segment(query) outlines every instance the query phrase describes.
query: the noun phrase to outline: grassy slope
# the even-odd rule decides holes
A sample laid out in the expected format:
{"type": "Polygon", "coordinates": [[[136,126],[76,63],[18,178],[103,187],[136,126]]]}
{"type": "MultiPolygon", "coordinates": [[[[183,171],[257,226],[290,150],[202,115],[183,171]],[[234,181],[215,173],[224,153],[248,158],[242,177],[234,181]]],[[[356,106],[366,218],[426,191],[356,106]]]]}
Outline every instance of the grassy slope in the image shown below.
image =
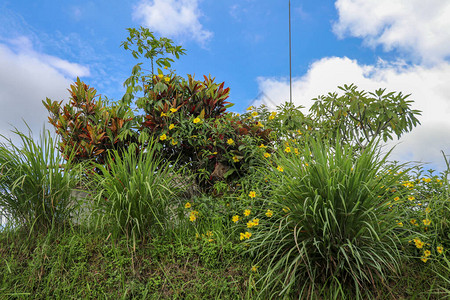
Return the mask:
{"type": "MultiPolygon", "coordinates": [[[[109,299],[255,299],[253,285],[259,274],[251,272],[251,258],[240,255],[241,249],[229,243],[210,242],[185,236],[181,238],[174,235],[140,242],[133,251],[133,245],[124,239],[114,240],[104,232],[89,232],[81,228],[71,228],[61,232],[29,237],[25,232],[0,233],[0,299],[15,298],[109,299]]],[[[404,264],[403,274],[385,283],[377,282],[375,286],[377,298],[382,299],[441,299],[444,295],[435,295],[437,286],[443,283],[426,265],[404,264]]]]}
{"type": "Polygon", "coordinates": [[[14,296],[42,298],[52,297],[65,299],[80,298],[108,298],[112,299],[127,298],[169,299],[238,298],[246,298],[251,263],[249,259],[239,257],[231,245],[221,246],[214,242],[167,237],[139,243],[134,251],[126,239],[114,240],[101,233],[90,233],[77,228],[63,232],[55,233],[28,238],[26,234],[20,233],[8,234],[4,233],[0,234],[0,298],[14,296]]]}

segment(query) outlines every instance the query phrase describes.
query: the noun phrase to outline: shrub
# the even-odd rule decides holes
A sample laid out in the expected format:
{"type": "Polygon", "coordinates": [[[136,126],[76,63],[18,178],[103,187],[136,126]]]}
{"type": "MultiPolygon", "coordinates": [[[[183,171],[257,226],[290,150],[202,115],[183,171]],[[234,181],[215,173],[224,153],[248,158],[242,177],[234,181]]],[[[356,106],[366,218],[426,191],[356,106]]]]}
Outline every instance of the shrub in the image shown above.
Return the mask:
{"type": "Polygon", "coordinates": [[[140,140],[143,144],[151,136],[158,141],[158,146],[168,160],[173,161],[177,160],[180,165],[187,166],[197,175],[197,181],[205,188],[211,187],[215,181],[227,178],[237,178],[247,173],[262,160],[262,149],[258,150],[258,146],[269,141],[270,129],[264,129],[260,122],[247,118],[243,119],[232,113],[227,113],[226,109],[230,106],[227,100],[229,89],[224,87],[224,83],[216,84],[214,80],[205,76],[203,81],[198,81],[189,76],[187,81],[171,75],[170,76],[159,74],[162,76],[155,76],[152,83],[153,89],[147,90],[146,96],[137,101],[138,107],[142,108],[145,113],[142,125],[140,140]]]}
{"type": "Polygon", "coordinates": [[[442,173],[441,176],[435,175],[433,170],[429,170],[427,175],[424,175],[421,167],[418,167],[415,173],[404,173],[394,201],[391,202],[392,210],[397,214],[397,232],[402,238],[408,254],[418,261],[421,260],[420,264],[429,263],[429,261],[442,260],[445,254],[450,247],[450,192],[448,179],[449,169],[442,173]]]}
{"type": "MultiPolygon", "coordinates": [[[[387,192],[384,186],[394,186],[397,178],[396,173],[384,173],[383,169],[387,156],[382,156],[376,149],[376,145],[371,144],[360,156],[356,156],[351,147],[338,144],[332,147],[328,144],[309,139],[305,147],[295,151],[288,151],[296,147],[291,144],[278,151],[273,163],[273,175],[269,179],[273,189],[269,204],[272,209],[271,218],[261,216],[257,226],[250,226],[249,231],[252,235],[248,242],[250,246],[250,251],[256,253],[258,265],[267,265],[267,271],[260,280],[262,292],[277,296],[298,293],[298,297],[311,297],[330,287],[337,289],[351,289],[358,296],[363,288],[374,282],[375,278],[386,279],[387,274],[397,270],[400,257],[393,232],[395,216],[386,203],[387,192]]],[[[267,168],[262,171],[267,175],[267,168]]]]}
{"type": "Polygon", "coordinates": [[[122,233],[134,240],[155,233],[163,232],[167,229],[169,219],[176,214],[171,214],[171,209],[177,206],[177,192],[182,186],[178,172],[174,166],[162,160],[161,156],[156,150],[155,145],[152,141],[144,151],[138,151],[137,145],[130,146],[123,154],[114,149],[108,153],[106,166],[97,163],[96,167],[101,171],[92,175],[92,189],[95,193],[96,213],[100,219],[100,225],[111,224],[114,234],[122,233]]]}
{"type": "Polygon", "coordinates": [[[68,153],[75,150],[74,161],[80,162],[89,160],[103,165],[107,155],[107,151],[112,149],[120,151],[127,148],[129,144],[136,140],[136,136],[133,113],[127,105],[115,104],[109,104],[108,100],[104,100],[96,94],[96,90],[81,82],[78,77],[76,83],[72,84],[69,89],[70,97],[70,101],[66,105],[62,106],[62,102],[52,101],[47,98],[43,103],[50,114],[49,121],[55,128],[56,134],[60,136],[61,140],[59,148],[62,153],[68,153]]]}
{"type": "Polygon", "coordinates": [[[71,197],[71,192],[76,186],[79,180],[78,169],[72,166],[73,153],[66,153],[66,161],[57,150],[57,144],[48,131],[42,133],[38,142],[33,140],[31,133],[27,136],[15,129],[14,133],[21,139],[22,147],[15,146],[10,139],[0,144],[0,212],[15,225],[23,226],[30,230],[47,230],[53,225],[59,226],[68,222],[70,214],[77,208],[71,197]]]}

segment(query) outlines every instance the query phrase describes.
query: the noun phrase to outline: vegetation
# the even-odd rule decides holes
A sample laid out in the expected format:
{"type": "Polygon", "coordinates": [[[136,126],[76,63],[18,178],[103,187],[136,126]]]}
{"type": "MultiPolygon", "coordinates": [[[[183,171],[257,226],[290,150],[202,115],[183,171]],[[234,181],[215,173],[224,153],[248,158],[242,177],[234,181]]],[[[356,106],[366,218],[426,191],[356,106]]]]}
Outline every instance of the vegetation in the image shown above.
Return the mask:
{"type": "Polygon", "coordinates": [[[0,231],[0,298],[46,298],[201,299],[208,298],[241,299],[407,299],[412,298],[441,299],[449,296],[450,203],[449,164],[446,172],[437,175],[431,170],[426,174],[420,166],[397,164],[389,161],[389,154],[380,153],[379,142],[407,132],[417,125],[420,112],[411,109],[412,101],[402,94],[380,90],[370,93],[360,91],[353,85],[343,87],[344,95],[331,94],[319,97],[309,113],[302,112],[301,108],[285,102],[272,112],[265,107],[250,107],[242,114],[229,113],[228,88],[207,76],[201,82],[188,75],[185,80],[170,69],[172,60],[185,52],[168,39],[157,39],[147,28],[129,29],[130,37],[121,45],[139,59],[142,55],[152,61],[152,72],[146,75],[139,62],[125,82],[126,94],[117,104],[97,97],[95,90],[79,80],[71,86],[69,104],[46,99],[44,103],[59,140],[53,140],[48,132],[44,132],[39,143],[18,131],[24,145],[20,148],[8,140],[0,145],[0,212],[11,220],[0,231]],[[74,189],[82,189],[84,197],[75,197],[74,189]],[[153,62],[163,69],[154,73],[153,62]]]}

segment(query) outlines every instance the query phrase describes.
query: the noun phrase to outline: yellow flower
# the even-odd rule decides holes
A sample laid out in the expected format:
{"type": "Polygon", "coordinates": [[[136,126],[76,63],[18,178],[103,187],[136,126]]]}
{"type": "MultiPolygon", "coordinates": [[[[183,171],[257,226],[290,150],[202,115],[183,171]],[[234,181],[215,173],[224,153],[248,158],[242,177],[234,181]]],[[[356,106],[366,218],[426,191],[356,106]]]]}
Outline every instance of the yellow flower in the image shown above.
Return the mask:
{"type": "Polygon", "coordinates": [[[412,201],[416,198],[414,196],[410,196],[409,195],[408,200],[412,201]]]}
{"type": "Polygon", "coordinates": [[[261,148],[265,148],[268,147],[263,144],[262,144],[258,147],[261,148]]]}
{"type": "Polygon", "coordinates": [[[160,116],[162,116],[160,117],[167,116],[167,114],[163,112],[162,111],[160,116]]]}
{"type": "Polygon", "coordinates": [[[299,151],[298,148],[294,148],[294,153],[297,155],[299,155],[299,151]]]}
{"type": "Polygon", "coordinates": [[[193,222],[197,219],[198,213],[199,215],[198,211],[194,211],[196,210],[192,211],[191,210],[189,218],[191,222],[193,222]]]}
{"type": "Polygon", "coordinates": [[[207,231],[206,234],[206,236],[210,237],[213,236],[213,232],[211,231],[207,231]]]}
{"type": "Polygon", "coordinates": [[[244,233],[240,233],[240,240],[248,239],[250,238],[252,234],[250,232],[246,232],[244,233]]]}
{"type": "Polygon", "coordinates": [[[268,209],[266,213],[265,214],[266,216],[270,218],[271,217],[273,216],[273,211],[269,209],[268,209]]]}
{"type": "Polygon", "coordinates": [[[437,252],[440,254],[444,253],[443,252],[443,247],[441,246],[437,246],[437,252]]]}
{"type": "Polygon", "coordinates": [[[160,137],[160,140],[163,141],[167,139],[167,138],[166,134],[162,134],[160,137]]]}
{"type": "Polygon", "coordinates": [[[244,210],[244,216],[249,216],[251,212],[249,209],[245,209],[247,210],[244,210]]]}
{"type": "Polygon", "coordinates": [[[277,168],[278,171],[283,172],[284,172],[284,171],[283,167],[278,165],[277,168]]]}
{"type": "Polygon", "coordinates": [[[158,74],[158,77],[162,79],[164,76],[163,74],[158,74]]]}
{"type": "Polygon", "coordinates": [[[169,130],[171,130],[176,126],[174,124],[170,124],[169,126],[169,130]]]}
{"type": "Polygon", "coordinates": [[[166,82],[169,82],[170,81],[170,77],[166,77],[164,78],[166,82]]]}
{"type": "Polygon", "coordinates": [[[232,217],[232,221],[235,223],[237,223],[239,220],[239,215],[236,215],[232,217]]]}
{"type": "Polygon", "coordinates": [[[290,153],[291,151],[290,147],[286,147],[284,151],[287,153],[290,153]]]}
{"type": "Polygon", "coordinates": [[[264,152],[264,157],[267,158],[268,158],[272,155],[266,152],[265,154],[264,152]]]}
{"type": "Polygon", "coordinates": [[[429,178],[424,178],[422,180],[426,183],[428,183],[432,180],[429,178]]]}
{"type": "Polygon", "coordinates": [[[286,207],[282,209],[285,213],[288,213],[290,209],[287,207],[286,207]]]}
{"type": "Polygon", "coordinates": [[[410,222],[412,225],[417,225],[417,223],[416,219],[411,219],[410,222]]]}
{"type": "Polygon", "coordinates": [[[251,271],[253,272],[257,272],[258,267],[259,266],[255,265],[253,267],[252,265],[251,271]]]}
{"type": "Polygon", "coordinates": [[[232,145],[234,144],[234,140],[230,138],[227,140],[227,144],[232,145]]]}
{"type": "Polygon", "coordinates": [[[403,223],[402,222],[398,222],[397,225],[401,227],[403,227],[403,223]]]}
{"type": "Polygon", "coordinates": [[[187,209],[191,208],[191,203],[189,202],[188,201],[185,205],[186,210],[187,209]]]}
{"type": "Polygon", "coordinates": [[[169,68],[166,66],[163,68],[167,70],[169,68]]]}
{"type": "Polygon", "coordinates": [[[256,117],[258,114],[256,111],[251,114],[252,117],[256,117]]]}
{"type": "Polygon", "coordinates": [[[423,222],[424,225],[427,226],[431,224],[431,220],[427,219],[424,219],[423,222]]]}
{"type": "Polygon", "coordinates": [[[260,127],[264,127],[264,126],[261,122],[257,122],[256,126],[260,127]]]}
{"type": "Polygon", "coordinates": [[[419,249],[423,248],[423,247],[425,243],[423,242],[419,239],[415,239],[413,240],[414,242],[416,247],[419,249]]]}
{"type": "Polygon", "coordinates": [[[424,252],[424,256],[427,257],[431,255],[431,251],[429,250],[425,250],[424,252]]]}
{"type": "Polygon", "coordinates": [[[239,162],[239,158],[236,156],[234,156],[233,159],[234,162],[239,162]]]}
{"type": "Polygon", "coordinates": [[[178,144],[178,140],[177,142],[174,138],[171,142],[173,146],[174,144],[174,146],[178,144]]]}
{"type": "Polygon", "coordinates": [[[400,198],[399,197],[395,197],[394,200],[394,201],[398,201],[400,198]]]}
{"type": "Polygon", "coordinates": [[[429,213],[431,210],[428,206],[425,210],[426,213],[429,213]]]}
{"type": "Polygon", "coordinates": [[[428,258],[423,256],[421,259],[424,263],[426,263],[428,259],[428,258]]]}
{"type": "Polygon", "coordinates": [[[177,112],[177,109],[176,108],[172,108],[169,110],[173,113],[177,112]]]}
{"type": "Polygon", "coordinates": [[[300,135],[302,135],[302,132],[299,130],[297,130],[297,133],[300,135]]]}
{"type": "Polygon", "coordinates": [[[273,114],[272,116],[271,114],[269,117],[269,120],[273,120],[274,118],[273,114]]]}
{"type": "Polygon", "coordinates": [[[200,118],[199,119],[198,117],[194,119],[193,122],[195,124],[199,123],[201,121],[200,118]]]}
{"type": "Polygon", "coordinates": [[[251,106],[249,107],[245,110],[249,111],[253,109],[255,107],[251,106]]]}
{"type": "Polygon", "coordinates": [[[255,198],[256,196],[256,192],[252,191],[250,191],[249,196],[251,198],[255,198]]]}

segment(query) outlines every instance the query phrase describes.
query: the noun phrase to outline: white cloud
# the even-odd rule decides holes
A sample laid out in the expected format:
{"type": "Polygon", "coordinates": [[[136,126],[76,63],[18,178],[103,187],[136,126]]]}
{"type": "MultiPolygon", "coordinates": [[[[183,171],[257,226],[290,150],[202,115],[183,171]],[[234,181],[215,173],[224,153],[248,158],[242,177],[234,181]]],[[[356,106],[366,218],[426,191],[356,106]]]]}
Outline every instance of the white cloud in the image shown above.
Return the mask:
{"type": "Polygon", "coordinates": [[[45,124],[47,128],[53,130],[47,122],[47,118],[48,114],[41,101],[47,97],[53,100],[58,100],[67,99],[68,94],[67,89],[76,76],[89,76],[89,69],[83,66],[52,56],[35,52],[29,40],[25,38],[21,38],[14,41],[9,46],[0,43],[0,134],[7,136],[11,136],[10,131],[13,125],[23,132],[26,128],[22,119],[24,119],[35,133],[39,132],[45,124]]]}
{"type": "Polygon", "coordinates": [[[333,28],[335,33],[340,37],[351,36],[364,39],[365,43],[373,46],[382,45],[387,50],[397,49],[427,64],[432,64],[440,62],[450,55],[450,31],[446,29],[450,28],[450,1],[446,0],[370,0],[337,0],[335,4],[339,17],[333,28]]]}
{"type": "MultiPolygon", "coordinates": [[[[415,101],[411,108],[421,110],[423,115],[418,117],[422,125],[420,125],[402,137],[393,154],[392,159],[403,161],[416,161],[431,162],[433,167],[442,170],[444,161],[440,151],[450,154],[449,134],[450,130],[450,85],[447,84],[450,77],[450,63],[443,63],[438,66],[429,67],[417,66],[406,66],[402,62],[392,63],[381,61],[375,65],[361,65],[354,59],[335,57],[327,57],[313,63],[306,74],[293,80],[293,100],[295,104],[305,106],[304,112],[306,113],[313,102],[311,99],[329,92],[337,92],[340,85],[354,83],[361,89],[368,91],[373,91],[379,88],[385,88],[389,91],[396,91],[411,95],[409,99],[415,101]]],[[[279,104],[289,99],[289,83],[287,78],[266,78],[260,77],[258,80],[259,88],[263,96],[258,104],[262,102],[279,104]]],[[[391,146],[399,142],[398,141],[390,143],[391,146]]]]}
{"type": "Polygon", "coordinates": [[[163,36],[170,37],[180,37],[182,38],[191,37],[203,45],[213,36],[213,33],[203,28],[203,27],[199,20],[201,13],[198,7],[199,0],[141,0],[133,11],[133,18],[141,22],[144,26],[149,27],[151,31],[155,31],[163,36]]]}

